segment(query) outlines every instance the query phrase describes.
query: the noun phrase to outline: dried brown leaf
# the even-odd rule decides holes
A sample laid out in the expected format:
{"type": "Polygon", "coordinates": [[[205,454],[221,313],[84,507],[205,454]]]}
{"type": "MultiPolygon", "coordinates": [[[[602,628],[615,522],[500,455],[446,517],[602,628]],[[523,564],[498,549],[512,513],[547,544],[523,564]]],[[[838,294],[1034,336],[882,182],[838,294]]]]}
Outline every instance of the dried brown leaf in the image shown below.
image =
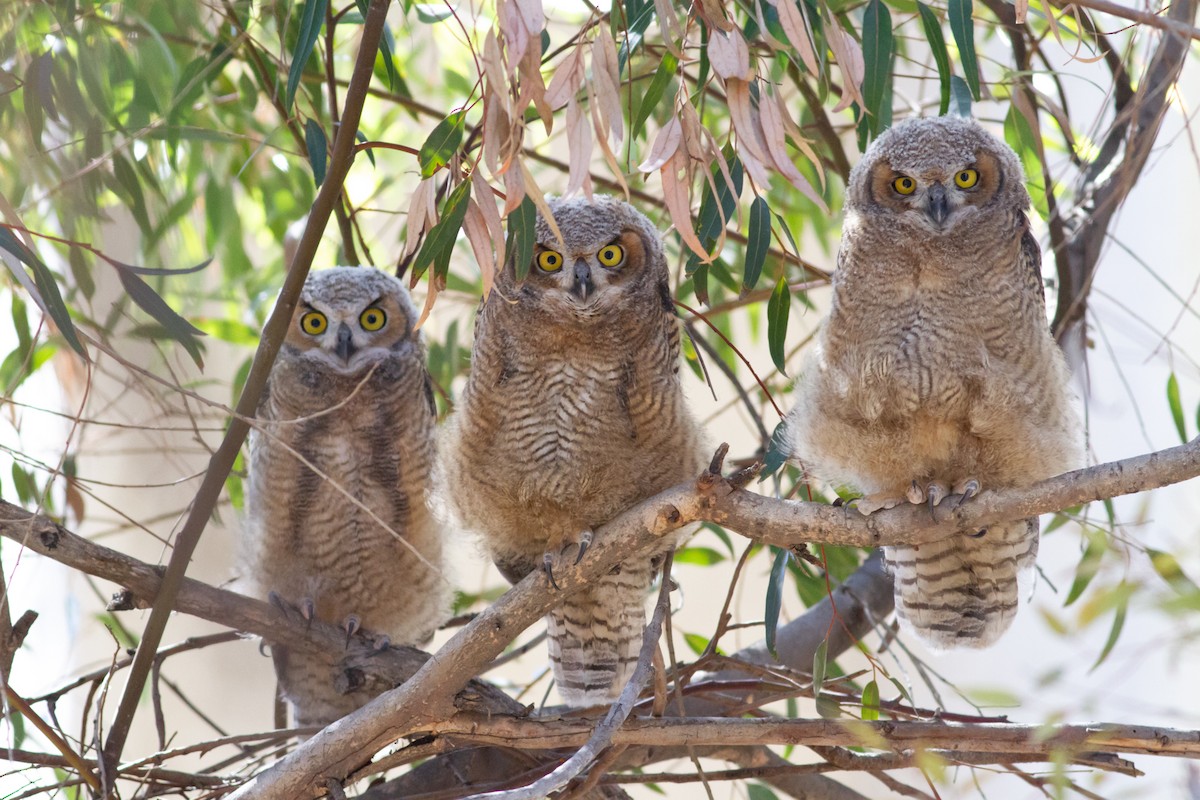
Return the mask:
{"type": "Polygon", "coordinates": [[[657,134],[646,158],[638,167],[640,172],[649,173],[658,170],[672,158],[679,146],[683,132],[682,124],[679,118],[673,116],[657,134]]]}
{"type": "Polygon", "coordinates": [[[577,93],[586,75],[586,66],[584,60],[584,48],[576,45],[555,70],[554,74],[546,90],[545,99],[552,109],[557,110],[566,105],[577,93]]]}
{"type": "Polygon", "coordinates": [[[819,64],[811,37],[811,27],[808,23],[806,10],[802,8],[805,4],[794,0],[768,0],[777,10],[781,25],[791,44],[796,50],[809,73],[815,76],[820,74],[819,64]]]}
{"type": "MultiPolygon", "coordinates": [[[[496,254],[495,264],[498,268],[502,268],[506,259],[506,236],[502,221],[496,206],[495,195],[491,187],[483,177],[478,169],[471,175],[472,187],[472,200],[476,202],[484,220],[493,243],[496,254]]],[[[489,280],[492,276],[484,274],[484,281],[485,296],[490,285],[489,280]]]]}
{"type": "Polygon", "coordinates": [[[826,37],[837,61],[843,79],[841,99],[833,111],[839,112],[849,107],[852,102],[856,102],[862,107],[866,107],[860,88],[865,75],[865,63],[860,45],[844,31],[835,15],[829,13],[830,18],[824,27],[826,37]]]}
{"type": "Polygon", "coordinates": [[[533,176],[529,171],[523,160],[519,160],[520,169],[523,175],[524,181],[525,194],[531,199],[556,238],[562,252],[566,252],[566,246],[562,234],[541,190],[533,176]]]}
{"type": "Polygon", "coordinates": [[[607,26],[602,24],[592,47],[592,71],[595,94],[606,129],[611,131],[612,142],[618,146],[623,139],[623,112],[620,99],[620,86],[619,71],[616,56],[616,45],[607,26]]]}
{"type": "Polygon", "coordinates": [[[568,180],[565,195],[571,195],[583,188],[589,176],[589,169],[592,153],[592,143],[591,132],[587,117],[583,113],[578,102],[572,96],[568,102],[566,116],[566,131],[570,156],[568,180]]]}
{"type": "Polygon", "coordinates": [[[708,55],[713,71],[724,80],[736,79],[740,81],[749,81],[754,77],[750,65],[748,47],[740,32],[735,29],[728,32],[716,30],[711,31],[708,43],[708,55]]]}
{"type": "Polygon", "coordinates": [[[794,187],[816,204],[822,211],[827,213],[828,209],[824,201],[793,163],[787,150],[786,133],[781,108],[772,96],[760,94],[759,112],[765,143],[774,163],[776,171],[794,187]]]}
{"type": "Polygon", "coordinates": [[[664,201],[674,226],[686,245],[706,263],[711,262],[712,256],[704,250],[703,246],[696,235],[692,221],[686,176],[687,172],[688,160],[686,153],[678,149],[673,157],[660,171],[664,201]],[[684,178],[679,177],[682,171],[684,178]]]}
{"type": "Polygon", "coordinates": [[[445,278],[437,276],[434,270],[429,271],[428,291],[422,311],[418,320],[414,326],[414,330],[419,330],[427,319],[436,299],[437,295],[445,288],[445,278]]]}
{"type": "Polygon", "coordinates": [[[474,198],[470,198],[463,220],[463,231],[469,243],[481,273],[484,299],[489,296],[492,287],[497,264],[494,255],[491,236],[481,210],[474,198]]]}
{"type": "MultiPolygon", "coordinates": [[[[506,198],[502,216],[506,218],[510,213],[520,206],[526,194],[524,182],[524,170],[520,168],[511,168],[512,164],[503,174],[505,185],[506,198]]],[[[520,164],[519,157],[514,163],[520,164]]]]}
{"type": "Polygon", "coordinates": [[[436,223],[437,217],[435,199],[436,189],[433,178],[428,178],[421,181],[411,195],[407,219],[407,230],[405,246],[403,254],[405,258],[415,252],[420,242],[421,235],[436,223]]]}

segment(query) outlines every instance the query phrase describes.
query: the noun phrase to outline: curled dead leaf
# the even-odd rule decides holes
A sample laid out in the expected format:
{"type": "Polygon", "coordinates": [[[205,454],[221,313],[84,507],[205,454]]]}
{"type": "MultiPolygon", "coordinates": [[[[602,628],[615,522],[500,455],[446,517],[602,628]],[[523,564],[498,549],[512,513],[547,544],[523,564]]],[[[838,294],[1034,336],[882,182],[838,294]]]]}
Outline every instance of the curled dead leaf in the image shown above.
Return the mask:
{"type": "Polygon", "coordinates": [[[674,116],[668,120],[666,125],[660,129],[653,142],[650,151],[645,159],[638,167],[640,172],[649,173],[659,169],[670,160],[678,148],[682,138],[683,130],[681,120],[674,116]]]}

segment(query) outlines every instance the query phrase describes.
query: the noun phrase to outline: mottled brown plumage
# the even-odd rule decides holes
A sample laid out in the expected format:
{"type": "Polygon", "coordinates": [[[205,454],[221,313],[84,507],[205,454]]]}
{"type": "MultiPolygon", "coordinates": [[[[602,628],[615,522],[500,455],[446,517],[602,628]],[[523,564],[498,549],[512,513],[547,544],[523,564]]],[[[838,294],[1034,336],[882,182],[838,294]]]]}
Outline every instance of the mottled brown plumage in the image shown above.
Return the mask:
{"type": "MultiPolygon", "coordinates": [[[[246,531],[242,572],[252,592],[262,599],[273,593],[324,620],[389,637],[394,643],[419,644],[427,640],[448,610],[448,584],[442,573],[442,534],[426,506],[434,457],[435,413],[414,308],[400,280],[369,267],[339,267],[310,274],[258,411],[259,424],[251,435],[246,531]]],[[[319,657],[277,646],[273,650],[277,674],[298,725],[323,725],[359,707],[388,686],[365,685],[343,694],[355,676],[339,674],[336,655],[319,657]]]]}
{"type": "MultiPolygon", "coordinates": [[[[972,494],[982,488],[1020,487],[1078,466],[1081,459],[1081,426],[1071,404],[1068,370],[1047,326],[1038,248],[1026,215],[1030,203],[1019,162],[1011,150],[972,121],[945,117],[904,121],[875,140],[851,175],[831,310],[797,386],[797,406],[789,417],[795,455],[815,476],[865,492],[857,507],[865,513],[903,501],[938,503],[947,492],[972,494]]],[[[920,546],[887,548],[885,555],[895,576],[897,613],[906,625],[934,646],[986,646],[1010,625],[1018,605],[1018,576],[1028,572],[1037,557],[1038,520],[1028,518],[920,546]]]]}
{"type": "MultiPolygon", "coordinates": [[[[698,429],[686,409],[679,378],[680,325],[674,313],[659,233],[633,207],[609,197],[594,200],[555,200],[549,205],[565,240],[565,250],[543,218],[537,221],[537,248],[525,281],[517,281],[514,265],[509,263],[478,313],[472,371],[443,443],[446,490],[464,525],[478,532],[503,575],[514,582],[543,564],[543,555],[575,557],[572,543],[646,497],[698,475],[703,463],[698,429]]],[[[614,699],[634,667],[644,623],[644,601],[654,572],[651,555],[625,561],[609,575],[569,598],[548,616],[551,659],[560,695],[571,705],[588,705],[614,699]]]]}

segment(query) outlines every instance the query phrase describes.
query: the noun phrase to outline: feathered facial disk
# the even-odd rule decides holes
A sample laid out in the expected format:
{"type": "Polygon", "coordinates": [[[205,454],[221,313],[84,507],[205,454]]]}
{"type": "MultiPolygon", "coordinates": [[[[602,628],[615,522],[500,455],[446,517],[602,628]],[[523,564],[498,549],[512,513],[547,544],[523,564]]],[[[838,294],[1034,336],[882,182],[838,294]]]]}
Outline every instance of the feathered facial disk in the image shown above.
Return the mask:
{"type": "Polygon", "coordinates": [[[975,122],[958,118],[940,117],[907,120],[886,132],[872,144],[852,175],[847,207],[861,212],[870,206],[897,214],[903,222],[935,235],[951,234],[962,223],[1000,198],[1012,199],[1018,194],[1019,207],[1028,207],[1028,197],[1020,180],[1008,176],[1022,176],[1020,164],[1011,149],[988,133],[975,122]]]}
{"type": "Polygon", "coordinates": [[[412,326],[416,318],[415,309],[402,283],[394,277],[371,267],[336,267],[314,272],[308,276],[284,343],[296,354],[317,362],[341,374],[351,375],[362,373],[374,363],[411,345],[415,338],[412,326]]]}
{"type": "Polygon", "coordinates": [[[537,224],[537,240],[532,261],[519,291],[527,297],[534,298],[578,319],[594,318],[612,308],[638,302],[638,298],[662,294],[655,284],[666,287],[667,271],[658,233],[644,216],[626,203],[597,195],[594,201],[584,199],[552,200],[549,205],[562,236],[561,242],[545,220],[539,217],[537,224]]]}

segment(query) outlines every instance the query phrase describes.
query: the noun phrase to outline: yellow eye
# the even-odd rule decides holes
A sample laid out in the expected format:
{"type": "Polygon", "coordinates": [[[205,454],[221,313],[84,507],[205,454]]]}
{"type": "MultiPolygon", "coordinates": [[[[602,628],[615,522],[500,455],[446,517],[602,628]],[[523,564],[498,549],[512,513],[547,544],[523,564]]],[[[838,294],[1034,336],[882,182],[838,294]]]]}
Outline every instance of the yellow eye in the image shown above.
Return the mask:
{"type": "Polygon", "coordinates": [[[902,195],[910,195],[916,191],[916,184],[915,180],[907,176],[899,176],[892,183],[893,190],[902,195]]]}
{"type": "Polygon", "coordinates": [[[601,264],[606,267],[615,267],[621,265],[625,258],[625,251],[622,246],[615,244],[610,244],[600,250],[597,256],[601,264]]]}
{"type": "Polygon", "coordinates": [[[966,169],[958,172],[955,176],[955,182],[957,186],[963,189],[968,189],[973,187],[978,183],[979,177],[977,170],[973,169],[966,169]]]}
{"type": "Polygon", "coordinates": [[[538,254],[536,259],[539,268],[546,272],[556,272],[562,269],[563,263],[563,258],[558,252],[551,250],[544,250],[538,254]]]}
{"type": "Polygon", "coordinates": [[[326,316],[322,312],[312,311],[303,315],[300,320],[300,326],[303,331],[308,334],[314,336],[320,335],[327,329],[328,323],[326,316]]]}
{"type": "Polygon", "coordinates": [[[385,312],[381,309],[373,307],[365,310],[360,316],[359,320],[363,329],[367,331],[376,331],[382,328],[386,322],[387,317],[385,312]]]}

